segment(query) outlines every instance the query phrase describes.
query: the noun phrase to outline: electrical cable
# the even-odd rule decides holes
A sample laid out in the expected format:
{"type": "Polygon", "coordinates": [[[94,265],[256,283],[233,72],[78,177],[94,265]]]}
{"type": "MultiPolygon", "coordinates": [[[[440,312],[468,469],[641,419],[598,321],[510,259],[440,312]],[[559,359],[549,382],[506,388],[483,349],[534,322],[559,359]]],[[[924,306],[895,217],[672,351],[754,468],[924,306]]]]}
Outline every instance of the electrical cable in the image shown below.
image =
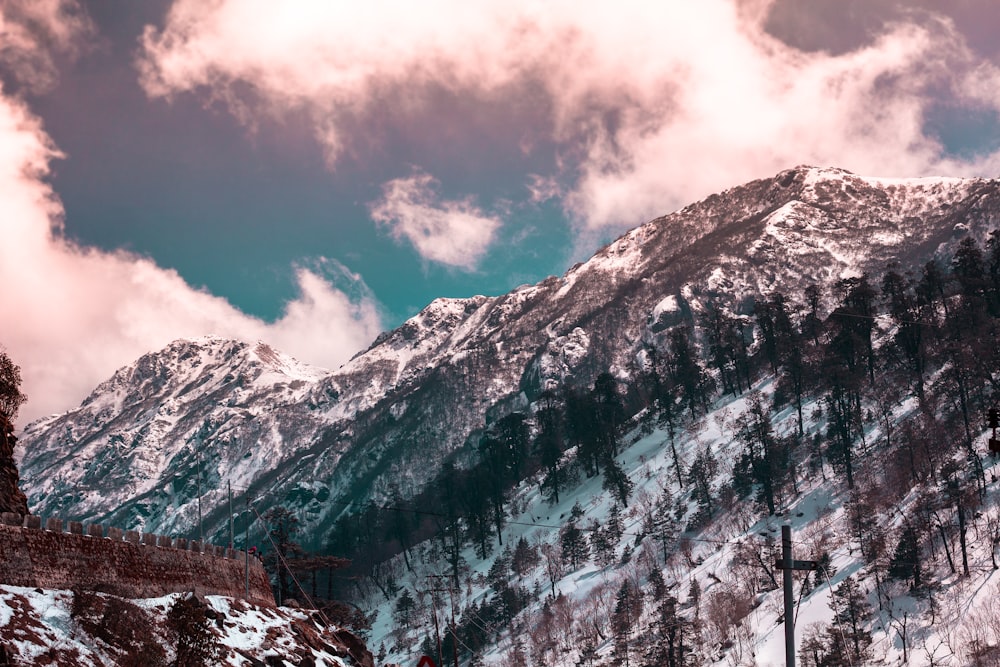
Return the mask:
{"type": "MultiPolygon", "coordinates": [[[[287,572],[306,601],[315,612],[319,614],[326,628],[334,625],[323,611],[318,608],[310,597],[305,591],[272,537],[270,531],[265,531],[265,534],[281,564],[284,566],[287,572]]],[[[356,656],[348,645],[342,644],[354,662],[359,666],[365,663],[356,656]]],[[[265,523],[263,518],[252,503],[247,503],[261,523],[265,523]]]]}
{"type": "Polygon", "coordinates": [[[822,570],[827,581],[830,592],[831,607],[834,612],[834,621],[836,624],[842,640],[845,651],[845,654],[848,660],[849,667],[853,667],[853,661],[848,650],[847,640],[834,603],[835,599],[832,582],[827,568],[821,565],[820,568],[822,570]]]}

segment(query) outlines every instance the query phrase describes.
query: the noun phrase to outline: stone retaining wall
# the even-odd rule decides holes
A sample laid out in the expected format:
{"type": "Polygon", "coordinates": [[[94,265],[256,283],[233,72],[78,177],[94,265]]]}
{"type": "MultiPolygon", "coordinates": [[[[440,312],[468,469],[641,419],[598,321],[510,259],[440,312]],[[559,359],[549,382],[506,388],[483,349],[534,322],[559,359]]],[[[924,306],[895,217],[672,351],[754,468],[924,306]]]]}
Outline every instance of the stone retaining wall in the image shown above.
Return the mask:
{"type": "MultiPolygon", "coordinates": [[[[97,524],[84,525],[79,522],[68,522],[65,533],[62,520],[3,513],[0,517],[0,584],[51,589],[68,589],[77,586],[130,598],[156,597],[172,593],[193,591],[199,594],[216,594],[245,599],[246,556],[244,552],[182,539],[104,527],[97,524]]],[[[249,558],[249,603],[273,608],[275,603],[266,571],[256,558],[249,558]]]]}

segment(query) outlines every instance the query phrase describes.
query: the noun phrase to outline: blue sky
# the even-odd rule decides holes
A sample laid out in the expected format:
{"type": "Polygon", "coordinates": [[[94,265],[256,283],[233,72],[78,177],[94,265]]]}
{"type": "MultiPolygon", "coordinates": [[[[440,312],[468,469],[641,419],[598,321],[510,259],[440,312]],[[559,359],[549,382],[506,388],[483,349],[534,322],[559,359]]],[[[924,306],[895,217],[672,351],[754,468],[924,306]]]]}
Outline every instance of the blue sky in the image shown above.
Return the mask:
{"type": "Polygon", "coordinates": [[[66,210],[66,232],[78,242],[106,249],[125,248],[151,257],[162,266],[176,269],[185,279],[227,299],[245,312],[267,319],[276,319],[297,290],[293,265],[315,266],[317,256],[333,258],[359,274],[380,303],[387,327],[396,325],[438,296],[503,293],[520,282],[533,282],[564,269],[574,250],[560,209],[552,206],[521,207],[511,212],[503,234],[513,242],[499,245],[475,269],[458,270],[447,264],[424,261],[411,247],[392,241],[373,224],[368,204],[380,198],[382,182],[411,174],[418,164],[433,167],[442,196],[481,193],[486,202],[524,200],[528,194],[521,179],[525,169],[552,169],[550,156],[522,156],[516,136],[488,135],[490,127],[460,127],[460,144],[426,132],[407,138],[396,128],[379,128],[378,145],[330,170],[306,120],[269,120],[253,132],[223,108],[196,94],[150,100],[141,87],[134,64],[139,35],[146,24],[161,22],[169,3],[153,3],[96,3],[85,5],[100,35],[100,45],[67,65],[55,88],[31,96],[32,108],[43,118],[47,132],[67,157],[55,162],[52,182],[66,210]]]}
{"type": "Polygon", "coordinates": [[[70,407],[119,366],[180,336],[214,334],[269,341],[304,360],[333,368],[437,297],[497,294],[565,270],[623,231],[721,189],[803,163],[840,166],[865,174],[995,176],[1000,165],[1000,44],[990,27],[1000,25],[1000,6],[988,0],[953,2],[925,0],[706,0],[702,2],[395,2],[366,3],[161,0],[24,0],[0,5],[0,190],[10,194],[0,213],[7,237],[0,277],[8,286],[0,306],[21,315],[0,337],[25,374],[28,418],[70,407]]]}

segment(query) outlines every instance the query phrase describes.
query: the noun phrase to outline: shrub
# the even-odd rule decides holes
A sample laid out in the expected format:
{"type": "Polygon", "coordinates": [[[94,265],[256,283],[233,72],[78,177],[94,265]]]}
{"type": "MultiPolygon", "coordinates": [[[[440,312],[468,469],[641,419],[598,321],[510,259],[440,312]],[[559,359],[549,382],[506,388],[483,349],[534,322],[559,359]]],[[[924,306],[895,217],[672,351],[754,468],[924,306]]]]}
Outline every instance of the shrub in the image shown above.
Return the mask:
{"type": "Polygon", "coordinates": [[[73,597],[71,603],[71,616],[83,631],[103,641],[109,646],[119,651],[117,663],[123,667],[160,667],[166,664],[165,652],[155,636],[153,621],[149,613],[131,602],[116,596],[102,594],[77,587],[73,589],[73,597]]]}
{"type": "Polygon", "coordinates": [[[176,658],[173,664],[177,667],[199,667],[216,664],[225,658],[225,650],[218,642],[209,616],[207,606],[194,595],[187,595],[176,600],[168,613],[168,626],[176,643],[176,658]]]}

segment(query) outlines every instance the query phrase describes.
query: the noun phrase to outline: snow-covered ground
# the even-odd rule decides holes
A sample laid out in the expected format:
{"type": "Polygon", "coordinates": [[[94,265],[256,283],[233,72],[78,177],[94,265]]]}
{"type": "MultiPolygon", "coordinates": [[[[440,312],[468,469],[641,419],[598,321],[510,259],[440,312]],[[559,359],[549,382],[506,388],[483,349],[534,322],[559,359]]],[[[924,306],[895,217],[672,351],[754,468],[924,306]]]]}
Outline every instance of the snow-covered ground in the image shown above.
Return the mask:
{"type": "MultiPolygon", "coordinates": [[[[46,590],[0,585],[0,645],[6,652],[7,665],[50,665],[90,667],[119,664],[123,657],[122,645],[114,639],[122,637],[123,632],[96,630],[80,619],[96,610],[97,623],[107,614],[107,607],[101,607],[111,598],[102,594],[91,594],[97,601],[82,604],[87,608],[81,612],[79,600],[74,615],[74,596],[82,594],[61,590],[46,590]]],[[[347,667],[361,663],[351,659],[350,652],[328,633],[338,630],[333,627],[324,628],[313,615],[303,610],[283,608],[266,609],[221,596],[206,596],[203,601],[207,605],[211,630],[222,650],[219,666],[242,667],[261,664],[270,658],[269,664],[298,665],[309,659],[318,667],[347,667]]],[[[175,654],[175,643],[168,630],[166,621],[169,611],[180,596],[175,594],[157,598],[120,601],[133,617],[129,619],[113,619],[119,623],[139,623],[148,634],[149,643],[158,645],[169,665],[175,654]],[[138,618],[145,611],[145,618],[138,618]]]]}

